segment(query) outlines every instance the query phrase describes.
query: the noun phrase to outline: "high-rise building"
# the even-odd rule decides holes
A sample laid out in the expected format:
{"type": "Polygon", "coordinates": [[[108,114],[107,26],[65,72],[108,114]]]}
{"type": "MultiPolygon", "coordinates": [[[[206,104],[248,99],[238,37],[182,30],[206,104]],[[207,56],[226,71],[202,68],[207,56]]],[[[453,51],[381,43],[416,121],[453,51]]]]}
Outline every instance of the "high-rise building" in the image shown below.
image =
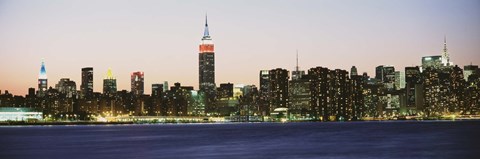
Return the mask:
{"type": "Polygon", "coordinates": [[[399,90],[405,88],[405,72],[399,71],[395,71],[395,86],[396,90],[399,90]]]}
{"type": "Polygon", "coordinates": [[[453,64],[450,60],[448,49],[447,50],[446,35],[444,38],[444,46],[443,51],[441,57],[442,57],[441,61],[443,66],[452,66],[453,64]]]}
{"type": "Polygon", "coordinates": [[[392,90],[394,89],[395,75],[395,70],[394,66],[385,65],[381,65],[376,67],[376,74],[375,79],[376,79],[382,82],[387,90],[392,90]]]}
{"type": "Polygon", "coordinates": [[[149,111],[151,115],[159,116],[163,114],[165,114],[166,110],[163,108],[165,108],[164,103],[164,98],[163,96],[165,95],[164,90],[164,85],[162,84],[152,84],[151,103],[151,110],[149,111]]]}
{"type": "Polygon", "coordinates": [[[329,100],[327,107],[331,109],[331,116],[335,116],[335,120],[337,120],[341,121],[350,119],[352,114],[350,99],[351,93],[350,84],[350,80],[348,76],[348,72],[346,70],[336,69],[334,70],[330,70],[329,74],[330,78],[328,90],[329,100]]]}
{"type": "Polygon", "coordinates": [[[47,76],[46,71],[45,65],[43,59],[42,62],[41,67],[38,79],[38,96],[41,97],[45,96],[48,86],[47,76]]]}
{"type": "Polygon", "coordinates": [[[416,115],[417,113],[423,105],[422,106],[423,103],[419,101],[424,99],[422,99],[416,98],[421,95],[419,94],[424,92],[418,90],[418,88],[421,88],[421,76],[420,69],[417,65],[416,67],[405,67],[405,86],[406,106],[406,110],[405,114],[408,115],[416,115]]]}
{"type": "Polygon", "coordinates": [[[353,67],[352,65],[350,73],[350,77],[358,75],[357,69],[354,65],[353,67]]]}
{"type": "Polygon", "coordinates": [[[363,94],[364,88],[366,84],[363,76],[361,75],[351,75],[351,86],[352,112],[352,120],[359,120],[366,116],[365,112],[366,110],[366,108],[364,104],[364,98],[363,94]]]}
{"type": "Polygon", "coordinates": [[[436,69],[442,67],[442,56],[436,55],[434,56],[426,56],[422,57],[422,67],[421,71],[423,72],[425,70],[429,67],[435,68],[436,69]]]}
{"type": "Polygon", "coordinates": [[[163,88],[164,93],[165,92],[169,90],[169,88],[168,81],[164,81],[163,88]]]}
{"type": "Polygon", "coordinates": [[[207,112],[212,111],[214,106],[216,93],[215,92],[216,88],[215,79],[215,62],[214,45],[209,33],[207,18],[206,17],[204,34],[201,40],[199,47],[199,87],[201,92],[204,92],[206,101],[206,108],[207,112]]]}
{"type": "Polygon", "coordinates": [[[157,97],[161,95],[161,94],[164,90],[164,85],[162,84],[152,84],[152,92],[151,96],[153,97],[157,97]]]}
{"type": "Polygon", "coordinates": [[[479,65],[473,65],[472,64],[464,66],[464,80],[467,81],[468,81],[469,76],[473,74],[480,74],[480,70],[478,66],[479,65]]]}
{"type": "Polygon", "coordinates": [[[317,67],[313,68],[308,69],[308,75],[310,76],[311,88],[310,87],[311,95],[311,109],[310,107],[311,113],[312,113],[314,118],[318,120],[324,121],[328,119],[330,115],[330,112],[328,108],[327,110],[328,98],[329,100],[328,96],[329,90],[328,92],[329,82],[329,69],[324,67],[317,67]]]}
{"type": "Polygon", "coordinates": [[[76,83],[68,78],[63,78],[58,82],[59,83],[55,85],[55,89],[57,89],[60,93],[65,94],[67,98],[71,98],[76,96],[76,91],[77,93],[76,87],[76,83]]]}
{"type": "Polygon", "coordinates": [[[84,67],[86,68],[82,68],[82,78],[81,87],[81,91],[83,98],[85,98],[89,99],[93,97],[93,68],[91,67],[84,67]]]}
{"type": "Polygon", "coordinates": [[[289,81],[289,103],[290,101],[289,108],[289,113],[294,116],[292,117],[299,118],[303,118],[310,117],[310,111],[309,113],[310,107],[311,98],[310,83],[310,79],[309,75],[302,75],[300,79],[297,79],[289,81]]]}
{"type": "Polygon", "coordinates": [[[259,94],[259,111],[261,114],[262,115],[266,115],[269,111],[268,107],[269,97],[270,92],[269,91],[269,85],[270,87],[269,78],[269,70],[261,70],[259,74],[259,87],[260,85],[259,94]]]}
{"type": "Polygon", "coordinates": [[[289,71],[285,69],[277,68],[278,69],[273,69],[269,71],[269,111],[272,112],[277,108],[288,108],[289,100],[288,93],[288,89],[289,71]]]}
{"type": "Polygon", "coordinates": [[[107,72],[106,76],[103,81],[103,93],[106,94],[115,94],[117,91],[117,86],[115,77],[114,77],[112,72],[110,68],[109,68],[107,72]]]}
{"type": "Polygon", "coordinates": [[[222,98],[233,98],[234,92],[233,94],[234,86],[232,83],[221,83],[219,87],[217,89],[217,95],[219,99],[222,98]]]}
{"type": "Polygon", "coordinates": [[[131,92],[136,95],[143,95],[144,93],[144,72],[138,71],[137,72],[133,72],[131,75],[131,92]]]}

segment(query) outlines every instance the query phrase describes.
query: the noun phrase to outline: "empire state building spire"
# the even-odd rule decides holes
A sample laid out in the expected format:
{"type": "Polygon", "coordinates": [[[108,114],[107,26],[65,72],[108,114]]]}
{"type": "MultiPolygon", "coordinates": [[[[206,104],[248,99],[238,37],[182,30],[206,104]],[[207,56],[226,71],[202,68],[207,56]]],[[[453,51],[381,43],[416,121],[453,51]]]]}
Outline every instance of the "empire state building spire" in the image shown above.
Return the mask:
{"type": "Polygon", "coordinates": [[[208,26],[208,18],[206,14],[205,19],[205,27],[204,34],[203,38],[210,38],[208,26]]]}

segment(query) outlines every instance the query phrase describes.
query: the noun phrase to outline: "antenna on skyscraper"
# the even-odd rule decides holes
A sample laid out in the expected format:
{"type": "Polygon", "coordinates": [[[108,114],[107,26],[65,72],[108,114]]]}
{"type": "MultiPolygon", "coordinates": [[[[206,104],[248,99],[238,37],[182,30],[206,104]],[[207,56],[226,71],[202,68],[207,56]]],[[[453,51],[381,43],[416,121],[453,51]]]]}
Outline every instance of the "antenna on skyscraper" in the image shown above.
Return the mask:
{"type": "Polygon", "coordinates": [[[296,71],[299,71],[298,60],[298,48],[296,51],[296,69],[295,67],[296,71]]]}

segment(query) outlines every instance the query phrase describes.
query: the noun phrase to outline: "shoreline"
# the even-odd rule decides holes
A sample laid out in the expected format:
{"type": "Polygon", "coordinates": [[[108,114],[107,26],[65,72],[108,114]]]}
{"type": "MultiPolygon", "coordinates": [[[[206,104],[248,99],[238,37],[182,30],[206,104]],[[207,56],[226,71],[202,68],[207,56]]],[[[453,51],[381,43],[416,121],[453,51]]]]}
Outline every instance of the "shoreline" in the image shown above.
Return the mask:
{"type": "Polygon", "coordinates": [[[110,122],[88,121],[59,121],[37,122],[11,121],[9,122],[0,122],[0,127],[5,126],[44,126],[67,125],[145,125],[154,124],[152,125],[161,124],[219,124],[242,123],[309,123],[313,122],[324,123],[341,123],[350,122],[354,123],[365,122],[411,122],[434,121],[479,121],[480,119],[453,119],[455,120],[449,119],[425,119],[423,120],[370,120],[348,121],[299,121],[277,122],[136,122],[132,121],[118,122],[110,122]]]}

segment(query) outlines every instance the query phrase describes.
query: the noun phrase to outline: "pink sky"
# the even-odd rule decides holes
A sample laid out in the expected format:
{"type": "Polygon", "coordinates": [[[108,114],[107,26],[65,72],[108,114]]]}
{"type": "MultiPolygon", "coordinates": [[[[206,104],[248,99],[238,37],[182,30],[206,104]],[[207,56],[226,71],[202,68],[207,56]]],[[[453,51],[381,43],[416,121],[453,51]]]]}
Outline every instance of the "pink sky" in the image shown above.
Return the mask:
{"type": "Polygon", "coordinates": [[[46,67],[50,86],[54,87],[60,78],[70,78],[77,82],[77,90],[81,83],[81,67],[94,67],[94,91],[101,92],[103,78],[110,67],[117,79],[118,89],[130,90],[130,73],[136,71],[145,71],[145,93],[150,94],[152,83],[177,82],[198,88],[198,45],[203,34],[204,16],[208,11],[210,33],[215,44],[216,58],[216,85],[227,82],[258,85],[258,73],[262,69],[285,68],[291,70],[295,67],[295,50],[299,49],[300,67],[306,70],[311,67],[322,66],[334,69],[338,68],[349,70],[352,65],[356,66],[359,72],[367,72],[372,76],[376,66],[384,64],[393,65],[399,70],[404,70],[405,66],[419,65],[422,56],[440,54],[443,46],[443,36],[447,35],[451,61],[461,66],[472,63],[479,65],[480,58],[480,1],[439,1],[435,0],[415,1],[326,1],[292,0],[272,1],[100,1],[23,1],[4,0],[0,2],[0,90],[7,90],[13,94],[24,95],[29,87],[37,88],[37,79],[40,69],[41,59],[45,58],[46,67]]]}

